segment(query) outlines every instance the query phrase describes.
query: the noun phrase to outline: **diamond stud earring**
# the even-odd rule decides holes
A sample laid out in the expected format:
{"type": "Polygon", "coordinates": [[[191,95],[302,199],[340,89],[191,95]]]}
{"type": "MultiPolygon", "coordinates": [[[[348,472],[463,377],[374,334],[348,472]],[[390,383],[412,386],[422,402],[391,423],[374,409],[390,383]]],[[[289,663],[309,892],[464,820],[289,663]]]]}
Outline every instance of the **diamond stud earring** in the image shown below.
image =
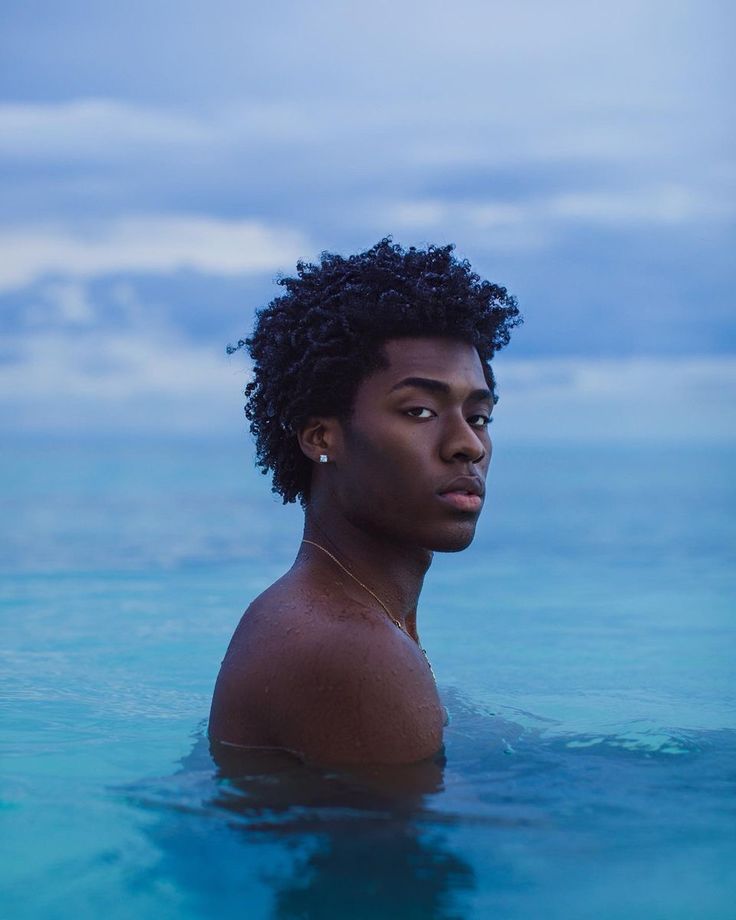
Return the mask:
{"type": "Polygon", "coordinates": [[[323,453],[319,455],[319,462],[322,463],[326,463],[328,462],[328,458],[327,454],[323,453]]]}

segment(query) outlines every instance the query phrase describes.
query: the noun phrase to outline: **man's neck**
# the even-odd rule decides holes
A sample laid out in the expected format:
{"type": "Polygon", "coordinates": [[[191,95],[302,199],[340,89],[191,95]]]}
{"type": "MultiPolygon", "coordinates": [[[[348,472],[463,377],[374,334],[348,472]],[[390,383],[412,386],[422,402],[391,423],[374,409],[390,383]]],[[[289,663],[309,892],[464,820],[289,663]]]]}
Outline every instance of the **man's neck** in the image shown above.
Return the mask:
{"type": "MultiPolygon", "coordinates": [[[[345,567],[354,579],[375,594],[411,636],[416,637],[416,611],[424,577],[432,561],[433,553],[423,548],[389,541],[384,535],[373,534],[359,528],[340,515],[324,513],[318,506],[308,505],[305,511],[304,540],[313,542],[333,556],[345,567]]],[[[303,544],[297,559],[297,564],[311,557],[303,544]]]]}

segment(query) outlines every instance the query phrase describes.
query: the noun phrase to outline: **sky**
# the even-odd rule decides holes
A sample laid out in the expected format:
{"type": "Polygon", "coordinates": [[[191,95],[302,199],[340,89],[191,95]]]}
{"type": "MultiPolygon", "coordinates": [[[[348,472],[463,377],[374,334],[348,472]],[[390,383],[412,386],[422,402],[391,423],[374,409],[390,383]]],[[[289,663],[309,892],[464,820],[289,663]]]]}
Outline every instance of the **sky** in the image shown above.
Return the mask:
{"type": "Polygon", "coordinates": [[[736,439],[736,316],[733,305],[736,166],[730,99],[734,7],[725,0],[502,2],[492,0],[344,2],[131,0],[128,4],[5,0],[0,12],[0,422],[7,433],[221,435],[242,429],[242,392],[249,370],[242,352],[227,358],[224,347],[249,331],[254,310],[276,296],[275,278],[325,250],[353,253],[389,234],[403,245],[453,242],[478,272],[515,293],[526,320],[496,364],[500,396],[495,431],[513,440],[653,438],[736,439]]]}

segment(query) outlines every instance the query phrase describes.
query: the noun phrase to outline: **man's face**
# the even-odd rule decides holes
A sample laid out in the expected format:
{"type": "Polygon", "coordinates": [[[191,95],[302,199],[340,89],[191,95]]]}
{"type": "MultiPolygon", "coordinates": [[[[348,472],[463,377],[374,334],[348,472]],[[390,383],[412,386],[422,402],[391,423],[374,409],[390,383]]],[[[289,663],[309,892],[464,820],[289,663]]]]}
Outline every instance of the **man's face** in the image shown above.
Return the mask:
{"type": "Polygon", "coordinates": [[[357,391],[352,418],[344,428],[344,454],[335,487],[341,510],[353,524],[387,540],[439,551],[459,551],[471,543],[483,501],[484,485],[491,455],[491,443],[487,426],[493,404],[476,348],[469,344],[445,338],[407,338],[388,341],[383,348],[389,364],[363,381],[357,391]]]}

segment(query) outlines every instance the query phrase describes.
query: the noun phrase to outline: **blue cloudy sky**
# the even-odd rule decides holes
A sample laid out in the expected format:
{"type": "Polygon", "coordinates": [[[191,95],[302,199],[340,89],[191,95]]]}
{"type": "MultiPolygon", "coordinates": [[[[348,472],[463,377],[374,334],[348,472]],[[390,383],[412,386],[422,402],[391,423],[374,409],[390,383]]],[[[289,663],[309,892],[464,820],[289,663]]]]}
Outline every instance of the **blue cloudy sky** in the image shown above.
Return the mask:
{"type": "Polygon", "coordinates": [[[0,100],[0,424],[15,432],[224,433],[238,428],[247,367],[242,355],[226,358],[223,346],[249,329],[254,308],[274,296],[273,277],[325,248],[350,253],[388,234],[404,244],[453,241],[479,272],[516,293],[527,321],[497,365],[501,394],[496,431],[518,439],[589,437],[733,438],[736,433],[736,319],[733,307],[733,249],[736,176],[732,111],[734,7],[725,0],[573,0],[348,2],[132,0],[126,4],[5,0],[0,9],[2,76],[0,100]]]}

